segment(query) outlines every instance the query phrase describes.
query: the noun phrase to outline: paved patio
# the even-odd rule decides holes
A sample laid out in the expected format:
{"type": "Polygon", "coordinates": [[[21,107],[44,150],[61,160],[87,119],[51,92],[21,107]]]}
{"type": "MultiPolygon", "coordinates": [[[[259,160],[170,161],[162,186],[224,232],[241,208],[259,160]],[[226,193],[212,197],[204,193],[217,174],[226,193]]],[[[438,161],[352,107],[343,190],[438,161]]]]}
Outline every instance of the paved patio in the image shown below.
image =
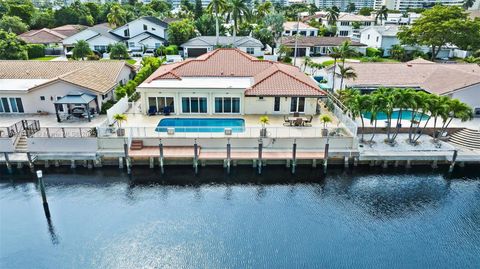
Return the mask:
{"type": "Polygon", "coordinates": [[[22,120],[40,120],[40,127],[95,127],[99,126],[107,120],[106,115],[96,115],[92,118],[90,123],[87,119],[80,119],[72,117],[68,120],[63,121],[59,123],[57,119],[55,114],[44,115],[32,114],[9,114],[7,115],[0,115],[0,127],[7,127],[12,125],[22,120]]]}

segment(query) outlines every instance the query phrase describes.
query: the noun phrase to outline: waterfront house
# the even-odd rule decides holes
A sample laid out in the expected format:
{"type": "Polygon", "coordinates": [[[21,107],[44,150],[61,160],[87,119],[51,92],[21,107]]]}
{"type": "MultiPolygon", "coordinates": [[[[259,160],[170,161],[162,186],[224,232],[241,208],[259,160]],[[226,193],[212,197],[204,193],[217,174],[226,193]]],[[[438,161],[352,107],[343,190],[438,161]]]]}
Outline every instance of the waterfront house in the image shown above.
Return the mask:
{"type": "MultiPolygon", "coordinates": [[[[218,47],[232,47],[237,48],[251,55],[258,57],[264,55],[263,50],[263,44],[258,40],[252,37],[248,36],[236,36],[235,38],[232,36],[220,36],[218,42],[218,47]]],[[[213,50],[217,45],[217,40],[215,36],[200,36],[191,39],[181,45],[184,53],[184,57],[197,57],[208,52],[213,50]]]]}
{"type": "MultiPolygon", "coordinates": [[[[13,61],[0,61],[0,114],[9,113],[55,113],[55,102],[71,93],[87,95],[93,97],[98,105],[91,105],[95,112],[100,111],[103,103],[114,98],[113,91],[120,84],[124,84],[132,77],[133,67],[122,61],[30,61],[17,60],[13,61]]],[[[57,109],[61,112],[68,112],[66,105],[58,105],[57,109]]]]}
{"type": "Polygon", "coordinates": [[[327,55],[331,53],[333,47],[338,47],[346,41],[350,41],[350,45],[358,52],[364,54],[367,46],[366,45],[356,41],[351,41],[351,39],[347,37],[335,37],[313,36],[289,36],[287,37],[283,37],[279,39],[280,44],[290,48],[293,50],[296,45],[297,49],[297,56],[318,56],[327,55]]]}
{"type": "Polygon", "coordinates": [[[70,51],[79,40],[86,40],[90,45],[91,49],[97,52],[102,53],[106,52],[109,45],[119,42],[122,42],[126,44],[130,51],[143,53],[143,50],[148,48],[152,49],[157,48],[165,44],[167,39],[166,32],[168,24],[155,17],[148,16],[142,17],[117,28],[113,29],[106,23],[96,25],[65,39],[63,45],[66,51],[70,51]]]}
{"type": "Polygon", "coordinates": [[[313,79],[307,76],[294,66],[276,62],[261,60],[238,49],[228,48],[221,48],[207,53],[197,58],[162,66],[136,89],[141,95],[142,107],[146,108],[143,112],[154,111],[163,112],[166,106],[169,113],[180,115],[214,115],[231,114],[235,115],[252,114],[276,114],[283,115],[295,112],[309,114],[316,114],[317,110],[318,98],[323,97],[325,94],[313,79]]]}
{"type": "MultiPolygon", "coordinates": [[[[335,24],[337,31],[337,36],[346,37],[352,37],[356,34],[358,34],[360,30],[364,28],[375,24],[375,18],[372,16],[365,16],[354,14],[341,12],[339,15],[337,20],[335,24]]],[[[326,18],[320,17],[321,23],[327,27],[331,26],[326,18]]]]}
{"type": "MultiPolygon", "coordinates": [[[[475,111],[475,115],[480,116],[480,66],[476,64],[452,64],[436,63],[421,59],[417,59],[404,63],[353,63],[349,62],[345,65],[353,68],[357,77],[354,79],[345,79],[342,88],[348,87],[362,90],[364,92],[369,92],[381,87],[412,88],[425,91],[434,94],[448,96],[452,98],[456,98],[472,107],[475,111]]],[[[327,69],[330,87],[332,86],[333,67],[327,69]]],[[[335,81],[335,89],[338,90],[340,86],[340,77],[337,70],[337,75],[335,81]]]]}
{"type": "Polygon", "coordinates": [[[284,36],[295,36],[297,33],[302,36],[318,36],[318,29],[307,24],[302,22],[289,21],[285,22],[284,22],[283,26],[284,30],[282,34],[284,36]]]}

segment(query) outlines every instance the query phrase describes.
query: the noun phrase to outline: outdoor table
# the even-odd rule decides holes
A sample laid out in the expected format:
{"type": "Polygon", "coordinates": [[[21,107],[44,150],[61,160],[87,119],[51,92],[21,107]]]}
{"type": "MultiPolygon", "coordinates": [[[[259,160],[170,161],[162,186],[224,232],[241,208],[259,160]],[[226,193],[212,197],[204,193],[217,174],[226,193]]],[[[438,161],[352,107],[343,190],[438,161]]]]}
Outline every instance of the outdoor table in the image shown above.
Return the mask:
{"type": "Polygon", "coordinates": [[[308,118],[306,117],[289,117],[287,118],[291,126],[292,125],[293,125],[297,119],[300,119],[298,118],[302,119],[302,126],[307,120],[308,122],[308,118]]]}

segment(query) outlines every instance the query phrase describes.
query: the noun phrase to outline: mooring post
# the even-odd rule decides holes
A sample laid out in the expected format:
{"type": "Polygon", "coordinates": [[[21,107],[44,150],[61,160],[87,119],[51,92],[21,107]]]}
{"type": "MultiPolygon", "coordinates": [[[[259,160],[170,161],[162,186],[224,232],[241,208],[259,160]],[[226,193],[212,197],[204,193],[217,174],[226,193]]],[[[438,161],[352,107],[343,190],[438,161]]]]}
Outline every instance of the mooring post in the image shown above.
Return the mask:
{"type": "Polygon", "coordinates": [[[159,158],[159,162],[161,173],[162,174],[164,174],[164,157],[163,144],[161,139],[159,139],[159,152],[160,156],[159,158]]]}
{"type": "Polygon", "coordinates": [[[4,152],[4,155],[7,168],[10,174],[11,172],[12,174],[12,166],[10,162],[9,157],[7,152],[4,152]]]}
{"type": "Polygon", "coordinates": [[[230,165],[231,159],[231,149],[230,138],[228,138],[227,143],[227,164],[226,162],[227,173],[230,174],[230,169],[231,163],[230,165]]]}
{"type": "Polygon", "coordinates": [[[129,161],[128,152],[128,145],[126,140],[124,140],[124,148],[125,162],[127,170],[127,173],[130,174],[131,174],[131,169],[129,161]]]}
{"type": "Polygon", "coordinates": [[[457,157],[458,153],[456,149],[455,148],[453,155],[451,164],[449,168],[449,173],[452,173],[453,172],[457,157]]]}
{"type": "Polygon", "coordinates": [[[291,166],[292,170],[291,170],[293,175],[294,173],[295,175],[296,166],[296,162],[297,162],[296,158],[296,154],[297,148],[296,139],[294,139],[294,141],[292,151],[292,162],[291,166]]]}
{"type": "Polygon", "coordinates": [[[325,148],[324,165],[324,174],[326,174],[327,170],[328,163],[329,147],[329,139],[327,135],[326,145],[325,143],[325,148]]]}
{"type": "Polygon", "coordinates": [[[33,173],[34,169],[34,164],[32,160],[32,158],[30,152],[27,152],[27,157],[29,164],[30,169],[33,173]]]}
{"type": "Polygon", "coordinates": [[[194,142],[194,159],[193,163],[195,172],[195,174],[198,174],[198,148],[197,139],[195,139],[194,142]]]}
{"type": "Polygon", "coordinates": [[[47,219],[49,219],[51,215],[50,214],[49,208],[46,196],[44,183],[43,180],[43,174],[42,170],[39,170],[36,172],[38,180],[38,185],[39,183],[42,198],[43,206],[47,219]]]}
{"type": "Polygon", "coordinates": [[[258,170],[258,174],[261,174],[262,170],[262,162],[263,146],[263,142],[261,138],[259,139],[258,152],[258,162],[257,166],[258,170]]]}

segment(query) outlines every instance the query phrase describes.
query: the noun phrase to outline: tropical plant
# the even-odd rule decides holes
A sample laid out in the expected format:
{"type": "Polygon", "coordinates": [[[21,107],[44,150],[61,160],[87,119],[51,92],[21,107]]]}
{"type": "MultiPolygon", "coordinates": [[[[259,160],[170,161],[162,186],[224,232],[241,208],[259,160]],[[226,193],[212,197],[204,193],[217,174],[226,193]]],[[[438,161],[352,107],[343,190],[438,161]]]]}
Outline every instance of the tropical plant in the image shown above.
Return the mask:
{"type": "Polygon", "coordinates": [[[351,13],[355,12],[356,8],[356,7],[355,3],[351,2],[349,3],[348,4],[346,10],[347,12],[351,13]]]}
{"type": "Polygon", "coordinates": [[[467,63],[476,63],[480,64],[480,57],[469,56],[469,57],[464,58],[463,61],[467,63]]]}
{"type": "Polygon", "coordinates": [[[351,45],[350,41],[347,40],[342,43],[339,48],[340,54],[342,61],[343,64],[345,64],[345,62],[346,58],[350,57],[356,54],[356,52],[351,45]]]}
{"type": "Polygon", "coordinates": [[[113,117],[113,118],[116,122],[119,129],[120,128],[122,127],[122,123],[127,121],[127,115],[123,114],[115,114],[113,117]]]}
{"type": "Polygon", "coordinates": [[[72,51],[73,54],[72,55],[74,59],[78,59],[80,58],[83,60],[89,55],[92,53],[92,49],[91,51],[90,46],[85,40],[79,40],[76,44],[75,42],[74,47],[72,51]]]}
{"type": "Polygon", "coordinates": [[[338,19],[340,11],[336,6],[331,6],[333,7],[327,8],[326,20],[327,19],[329,25],[335,25],[338,19]]]}
{"type": "Polygon", "coordinates": [[[265,115],[264,115],[259,118],[259,122],[261,123],[262,127],[263,128],[267,127],[265,126],[269,124],[269,117],[265,115]]]}
{"type": "MultiPolygon", "coordinates": [[[[341,58],[342,57],[342,53],[338,47],[333,47],[330,52],[329,56],[333,58],[334,60],[333,65],[333,69],[332,86],[332,91],[335,90],[335,80],[337,68],[337,59],[341,58]]],[[[325,65],[325,62],[324,63],[325,65]]]]}
{"type": "Polygon", "coordinates": [[[122,8],[122,6],[118,4],[114,4],[110,9],[110,11],[107,16],[107,20],[110,26],[117,27],[124,25],[127,21],[127,15],[126,11],[122,8]]]}
{"type": "Polygon", "coordinates": [[[257,4],[255,8],[255,15],[257,18],[257,20],[263,20],[264,17],[269,14],[273,11],[273,7],[272,2],[268,1],[265,1],[265,2],[257,4]]]}
{"type": "Polygon", "coordinates": [[[195,26],[194,22],[190,19],[182,19],[184,20],[175,21],[170,23],[168,28],[167,31],[168,40],[170,44],[173,44],[179,46],[183,43],[194,37],[195,37],[195,26]]]}
{"type": "Polygon", "coordinates": [[[0,29],[2,29],[6,31],[15,33],[16,34],[20,34],[26,32],[28,29],[28,25],[23,22],[20,17],[14,16],[6,16],[6,15],[0,18],[0,29]]]}
{"type": "Polygon", "coordinates": [[[113,59],[128,59],[129,57],[128,50],[125,44],[121,42],[117,42],[117,43],[110,45],[110,58],[113,59]]]}
{"type": "Polygon", "coordinates": [[[401,61],[405,60],[406,56],[404,47],[399,44],[394,44],[390,49],[390,53],[391,57],[397,60],[401,61]]]}
{"type": "Polygon", "coordinates": [[[347,67],[343,64],[339,66],[340,77],[341,75],[340,89],[344,88],[343,87],[343,83],[345,78],[347,79],[351,79],[355,80],[357,77],[354,68],[349,66],[347,67]]]}
{"type": "Polygon", "coordinates": [[[216,45],[220,44],[219,43],[219,28],[220,30],[219,21],[219,15],[225,11],[227,7],[227,1],[225,0],[211,0],[211,1],[207,7],[207,12],[208,12],[215,15],[216,37],[216,45]]]}
{"type": "Polygon", "coordinates": [[[228,1],[226,11],[227,9],[227,21],[233,20],[233,39],[234,39],[233,43],[235,44],[235,41],[239,23],[243,22],[244,19],[248,19],[250,16],[250,11],[247,4],[246,0],[230,0],[228,1]]]}
{"type": "Polygon", "coordinates": [[[283,14],[279,13],[271,13],[273,14],[269,14],[264,18],[263,23],[266,29],[272,34],[274,43],[272,47],[272,50],[275,45],[276,45],[284,30],[283,23],[284,25],[285,19],[285,18],[283,14]]]}
{"type": "Polygon", "coordinates": [[[17,35],[0,29],[0,59],[5,60],[24,60],[28,59],[27,47],[24,41],[17,37],[17,35]]]}
{"type": "Polygon", "coordinates": [[[379,18],[382,25],[383,24],[383,20],[386,20],[388,16],[388,8],[385,6],[381,6],[381,7],[377,12],[375,18],[375,22],[376,24],[379,18]]]}
{"type": "Polygon", "coordinates": [[[319,116],[319,118],[320,122],[323,124],[323,129],[327,129],[327,124],[332,122],[332,117],[326,114],[323,114],[319,116]]]}

